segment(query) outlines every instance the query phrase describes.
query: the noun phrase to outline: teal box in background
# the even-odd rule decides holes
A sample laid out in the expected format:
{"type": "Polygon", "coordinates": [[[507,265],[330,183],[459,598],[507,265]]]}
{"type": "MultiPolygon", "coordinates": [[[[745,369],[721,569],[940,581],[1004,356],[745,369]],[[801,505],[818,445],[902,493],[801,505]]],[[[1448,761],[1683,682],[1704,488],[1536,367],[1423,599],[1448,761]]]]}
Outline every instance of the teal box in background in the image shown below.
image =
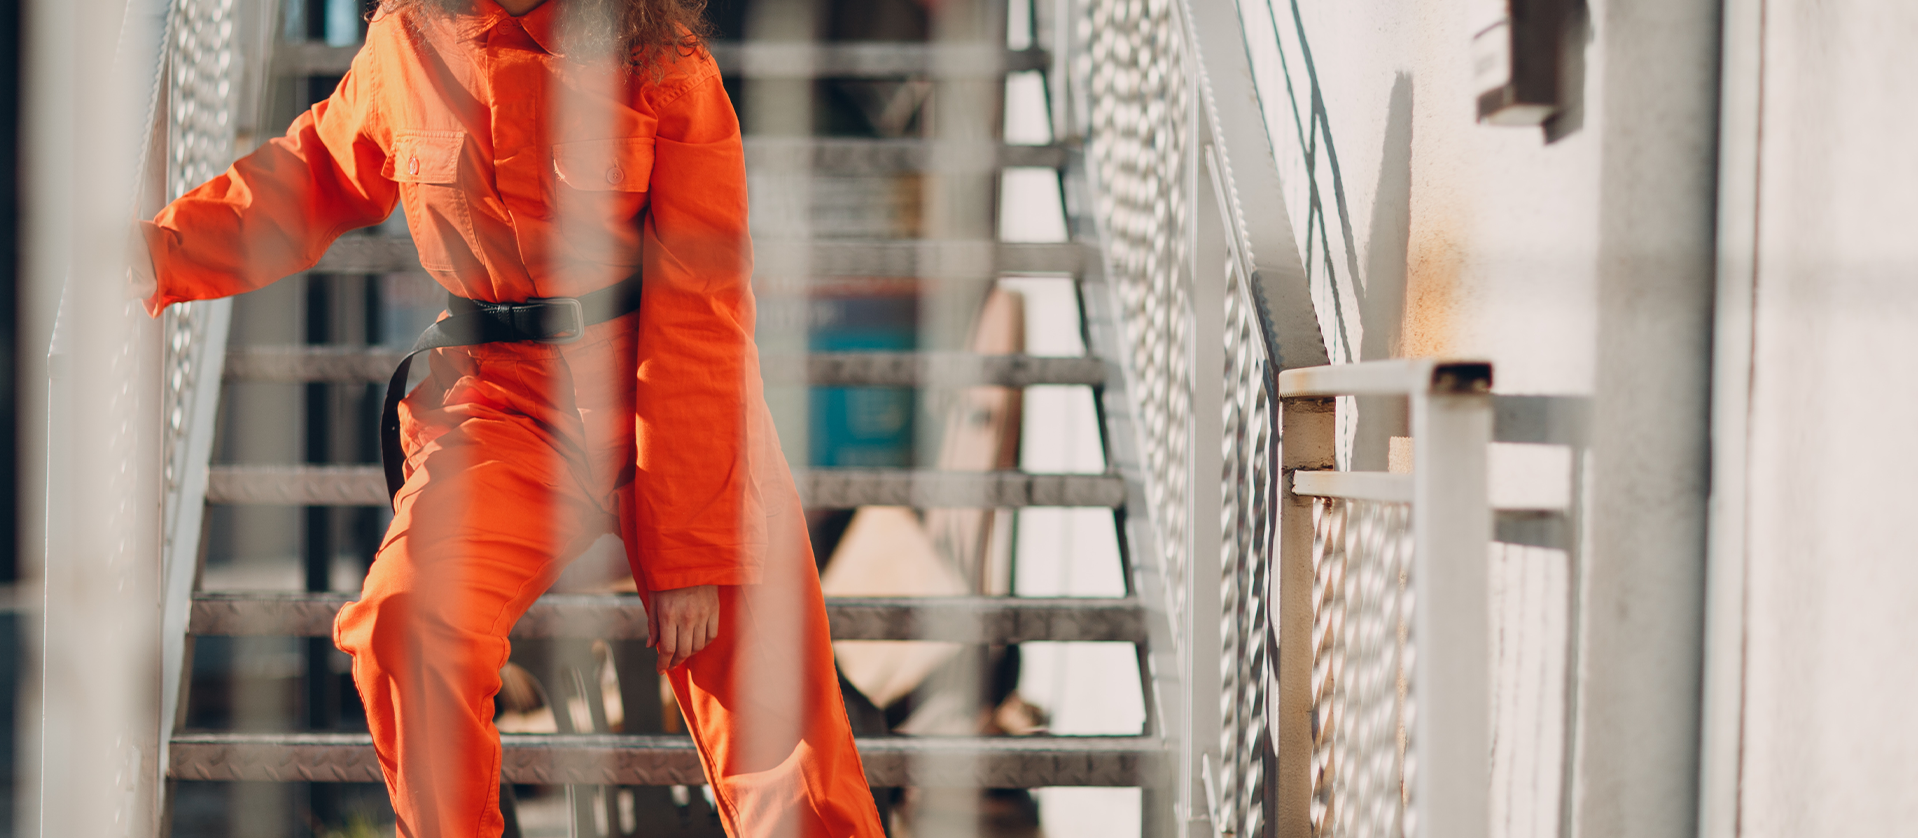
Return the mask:
{"type": "MultiPolygon", "coordinates": [[[[812,389],[810,403],[810,464],[816,467],[908,467],[912,465],[917,391],[911,388],[845,387],[820,387],[812,389]]],[[[812,298],[809,341],[812,352],[913,351],[917,346],[918,298],[916,283],[863,282],[816,290],[812,298]]]]}

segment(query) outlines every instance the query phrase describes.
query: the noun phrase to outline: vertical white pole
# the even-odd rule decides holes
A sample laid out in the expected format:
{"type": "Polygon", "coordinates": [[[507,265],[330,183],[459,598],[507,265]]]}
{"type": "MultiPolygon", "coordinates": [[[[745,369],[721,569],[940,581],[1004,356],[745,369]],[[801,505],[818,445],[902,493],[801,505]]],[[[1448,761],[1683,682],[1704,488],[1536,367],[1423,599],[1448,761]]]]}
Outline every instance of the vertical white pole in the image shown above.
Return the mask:
{"type": "MultiPolygon", "coordinates": [[[[1186,579],[1189,659],[1188,697],[1189,790],[1195,798],[1187,816],[1192,838],[1210,838],[1230,825],[1212,822],[1222,802],[1213,798],[1220,789],[1223,641],[1222,563],[1223,445],[1225,299],[1229,256],[1227,231],[1210,178],[1199,174],[1203,132],[1196,112],[1190,120],[1187,191],[1194,214],[1191,274],[1191,331],[1189,342],[1192,372],[1190,511],[1190,550],[1186,579]],[[1212,778],[1203,777],[1209,762],[1212,778]]],[[[1196,73],[1189,74],[1196,89],[1190,98],[1197,108],[1196,73]]]]}
{"type": "Polygon", "coordinates": [[[159,499],[157,395],[158,327],[127,297],[124,256],[165,7],[163,3],[69,0],[36,3],[31,10],[27,136],[28,274],[40,293],[60,295],[48,412],[47,550],[43,574],[41,755],[38,834],[46,836],[146,836],[158,830],[159,499]]]}
{"type": "Polygon", "coordinates": [[[1482,838],[1490,834],[1490,647],[1487,562],[1493,522],[1487,494],[1487,454],[1492,425],[1488,377],[1454,376],[1441,366],[1429,393],[1413,396],[1414,470],[1414,633],[1412,647],[1416,661],[1411,694],[1415,709],[1408,752],[1413,794],[1406,827],[1421,838],[1482,838]]]}

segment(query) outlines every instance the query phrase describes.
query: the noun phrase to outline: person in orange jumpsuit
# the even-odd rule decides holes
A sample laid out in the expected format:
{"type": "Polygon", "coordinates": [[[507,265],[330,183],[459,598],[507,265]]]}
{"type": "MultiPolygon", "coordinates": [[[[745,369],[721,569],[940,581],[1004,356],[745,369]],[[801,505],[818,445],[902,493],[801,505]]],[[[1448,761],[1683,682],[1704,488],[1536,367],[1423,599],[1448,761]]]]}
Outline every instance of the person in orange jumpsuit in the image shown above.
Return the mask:
{"type": "Polygon", "coordinates": [[[353,672],[403,837],[500,836],[500,739],[491,719],[511,627],[571,559],[608,531],[620,535],[648,607],[651,636],[693,736],[727,831],[736,838],[882,835],[833,672],[829,631],[797,493],[764,401],[756,352],[745,174],[739,125],[687,0],[410,0],[386,0],[339,88],[274,139],[140,225],[153,273],[134,272],[155,316],[169,303],[239,294],[311,267],[342,232],[378,223],[402,204],[423,267],[463,305],[585,296],[643,275],[640,308],[588,326],[575,342],[496,342],[431,350],[427,376],[397,408],[404,460],[392,523],[357,601],[339,612],[334,639],[353,659],[353,672]]]}

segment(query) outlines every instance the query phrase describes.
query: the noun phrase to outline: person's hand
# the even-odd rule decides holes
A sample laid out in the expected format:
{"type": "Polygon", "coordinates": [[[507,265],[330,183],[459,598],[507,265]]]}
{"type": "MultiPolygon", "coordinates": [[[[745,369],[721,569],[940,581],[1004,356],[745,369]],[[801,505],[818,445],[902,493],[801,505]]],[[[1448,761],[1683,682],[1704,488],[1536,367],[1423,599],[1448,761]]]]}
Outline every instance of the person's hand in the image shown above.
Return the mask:
{"type": "Polygon", "coordinates": [[[157,292],[157,281],[148,244],[139,226],[136,222],[131,228],[126,253],[128,266],[127,275],[127,293],[130,299],[143,302],[153,297],[157,292]]]}
{"type": "Polygon", "coordinates": [[[662,672],[680,665],[718,637],[720,606],[716,585],[704,585],[653,592],[651,606],[647,611],[649,643],[657,652],[658,671],[662,672]]]}

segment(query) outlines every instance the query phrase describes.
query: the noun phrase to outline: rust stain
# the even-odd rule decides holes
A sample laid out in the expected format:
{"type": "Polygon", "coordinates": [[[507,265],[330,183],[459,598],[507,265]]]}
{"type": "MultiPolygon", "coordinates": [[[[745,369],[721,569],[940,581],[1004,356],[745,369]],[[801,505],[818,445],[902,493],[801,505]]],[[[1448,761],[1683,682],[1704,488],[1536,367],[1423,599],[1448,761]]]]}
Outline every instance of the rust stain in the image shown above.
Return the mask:
{"type": "Polygon", "coordinates": [[[1398,354],[1402,357],[1431,357],[1455,354],[1458,346],[1459,319],[1462,312],[1461,287],[1464,260],[1457,232],[1445,223],[1422,223],[1415,216],[1410,247],[1403,330],[1398,354]]]}

